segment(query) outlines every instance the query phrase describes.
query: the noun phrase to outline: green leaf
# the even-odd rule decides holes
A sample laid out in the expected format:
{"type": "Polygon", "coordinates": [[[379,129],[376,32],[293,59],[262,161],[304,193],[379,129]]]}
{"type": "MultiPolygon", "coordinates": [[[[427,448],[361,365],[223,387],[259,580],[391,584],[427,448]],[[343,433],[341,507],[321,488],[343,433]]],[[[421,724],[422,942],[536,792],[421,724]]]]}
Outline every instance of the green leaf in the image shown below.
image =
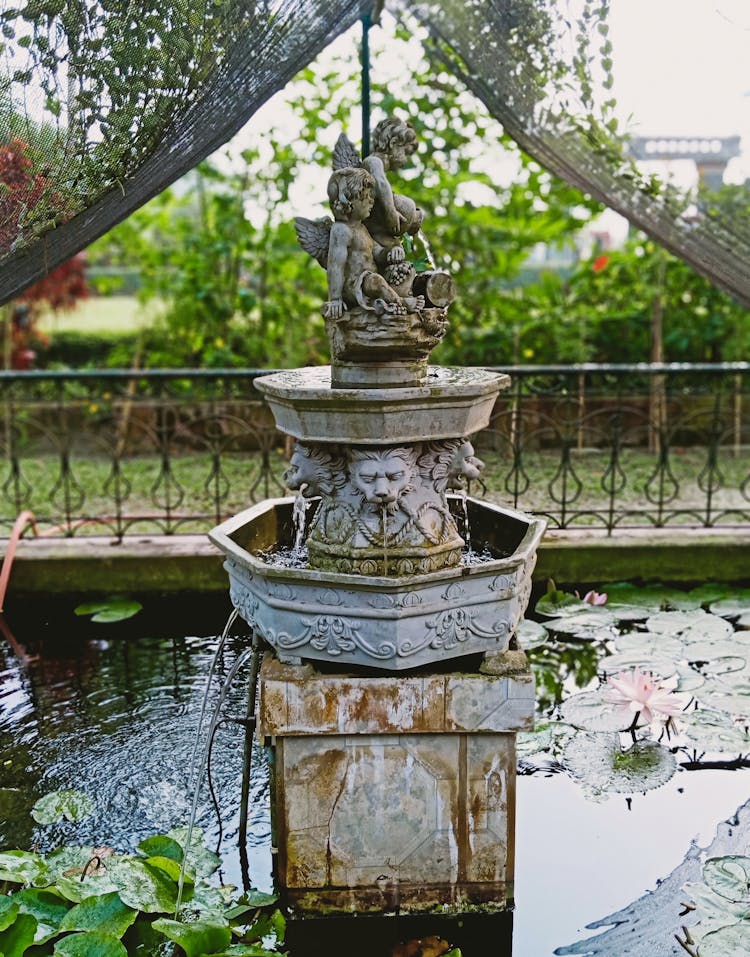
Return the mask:
{"type": "Polygon", "coordinates": [[[680,730],[692,744],[705,751],[736,755],[750,752],[750,737],[745,730],[737,725],[726,712],[702,708],[689,711],[680,716],[679,721],[680,730]]]}
{"type": "Polygon", "coordinates": [[[67,912],[59,926],[61,931],[79,931],[94,930],[119,939],[136,919],[138,911],[123,903],[116,891],[101,896],[87,898],[67,912]]]}
{"type": "Polygon", "coordinates": [[[109,876],[116,888],[122,901],[130,907],[149,913],[164,913],[173,912],[177,902],[177,884],[160,869],[151,867],[141,860],[126,859],[119,862],[108,871],[109,876]]]}
{"type": "Polygon", "coordinates": [[[750,951],[750,923],[746,922],[723,927],[706,935],[702,940],[700,946],[700,957],[746,957],[750,951]]]}
{"type": "Polygon", "coordinates": [[[721,618],[707,612],[702,609],[691,611],[672,611],[662,612],[647,618],[646,627],[649,632],[677,636],[684,642],[701,641],[710,639],[715,640],[726,638],[733,634],[732,626],[721,618]]]}
{"type": "Polygon", "coordinates": [[[201,957],[201,955],[214,954],[226,949],[231,944],[231,932],[228,926],[199,921],[188,924],[169,919],[159,919],[153,922],[154,929],[158,930],[183,949],[188,957],[201,957]]]}
{"type": "Polygon", "coordinates": [[[168,858],[181,864],[183,857],[183,850],[181,845],[173,838],[166,835],[156,835],[143,840],[138,846],[138,851],[146,857],[150,857],[155,856],[168,858]]]}
{"type": "Polygon", "coordinates": [[[52,889],[29,888],[16,892],[12,898],[18,906],[21,912],[32,915],[37,921],[37,929],[35,937],[35,943],[40,944],[56,935],[60,923],[69,909],[69,903],[52,889]]]}
{"type": "Polygon", "coordinates": [[[71,821],[79,821],[94,813],[94,803],[90,797],[79,790],[70,789],[51,792],[38,800],[32,808],[31,814],[35,821],[41,824],[50,824],[65,819],[71,821]]]}
{"type": "Polygon", "coordinates": [[[0,852],[0,881],[23,884],[32,884],[37,882],[45,876],[46,866],[43,856],[35,853],[18,850],[0,852]]]}
{"type": "Polygon", "coordinates": [[[19,907],[12,897],[2,895],[0,898],[0,931],[4,930],[14,922],[19,912],[19,907]]]}
{"type": "Polygon", "coordinates": [[[750,589],[735,590],[730,597],[724,598],[712,603],[709,609],[711,613],[728,619],[733,619],[741,616],[750,611],[750,589]]]}
{"type": "MultiPolygon", "coordinates": [[[[206,877],[213,873],[221,864],[221,858],[207,848],[202,830],[195,826],[192,830],[188,859],[190,870],[195,873],[196,878],[206,877]]],[[[167,836],[174,839],[184,850],[187,837],[188,827],[180,827],[170,830],[167,836]]]]}
{"type": "MultiPolygon", "coordinates": [[[[159,856],[153,856],[146,859],[146,863],[152,867],[158,868],[166,873],[171,879],[177,883],[179,882],[181,870],[181,864],[170,858],[159,856]]],[[[190,873],[186,871],[184,877],[184,884],[194,884],[194,878],[190,873]]]]}
{"type": "Polygon", "coordinates": [[[81,933],[73,933],[59,940],[54,947],[53,954],[62,957],[127,957],[127,950],[117,937],[97,931],[86,931],[81,933]]]}
{"type": "Polygon", "coordinates": [[[21,913],[16,917],[15,922],[0,933],[0,953],[5,957],[22,957],[27,948],[33,944],[37,928],[37,921],[32,915],[21,913]]]}
{"type": "Polygon", "coordinates": [[[123,597],[113,596],[113,597],[97,601],[80,604],[73,610],[77,616],[92,615],[92,622],[111,623],[129,619],[139,612],[143,606],[137,601],[123,597]]]}
{"type": "Polygon", "coordinates": [[[537,603],[535,607],[535,613],[548,618],[556,618],[580,613],[592,609],[592,606],[576,597],[560,591],[547,592],[537,603]]]}

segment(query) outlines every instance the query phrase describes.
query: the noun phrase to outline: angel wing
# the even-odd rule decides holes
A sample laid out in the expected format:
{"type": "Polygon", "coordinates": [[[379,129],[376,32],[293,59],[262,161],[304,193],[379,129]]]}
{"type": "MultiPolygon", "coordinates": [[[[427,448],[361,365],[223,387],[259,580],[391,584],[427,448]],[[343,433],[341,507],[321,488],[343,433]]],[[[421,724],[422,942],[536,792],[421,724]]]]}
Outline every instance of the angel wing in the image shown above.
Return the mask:
{"type": "Polygon", "coordinates": [[[347,167],[352,167],[356,168],[360,166],[362,161],[356,148],[344,133],[341,133],[334,147],[332,167],[336,170],[347,167]]]}
{"type": "Polygon", "coordinates": [[[318,261],[323,268],[327,268],[327,263],[330,233],[334,221],[328,217],[324,217],[314,221],[303,217],[298,217],[294,219],[296,235],[300,244],[305,251],[318,261]]]}

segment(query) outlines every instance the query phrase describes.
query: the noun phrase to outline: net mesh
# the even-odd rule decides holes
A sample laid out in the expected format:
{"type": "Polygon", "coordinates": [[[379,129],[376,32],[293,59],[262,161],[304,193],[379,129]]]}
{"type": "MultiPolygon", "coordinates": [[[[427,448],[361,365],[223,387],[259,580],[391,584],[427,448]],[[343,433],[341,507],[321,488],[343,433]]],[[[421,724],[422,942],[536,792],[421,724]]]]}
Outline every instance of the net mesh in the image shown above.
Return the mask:
{"type": "MultiPolygon", "coordinates": [[[[325,46],[375,5],[359,0],[88,0],[29,0],[22,6],[0,0],[0,302],[8,300],[116,224],[227,141],[272,94],[280,89],[325,46]]],[[[477,95],[519,145],[553,173],[606,203],[743,304],[750,307],[750,216],[736,216],[704,199],[699,210],[671,188],[659,188],[635,166],[607,114],[608,102],[596,102],[594,72],[607,64],[606,1],[577,0],[579,14],[571,20],[568,6],[548,0],[391,0],[394,14],[413,16],[429,31],[432,51],[477,95]]]]}
{"type": "Polygon", "coordinates": [[[6,301],[98,237],[200,162],[237,132],[257,109],[361,14],[360,0],[173,0],[32,0],[14,7],[2,0],[0,74],[0,300],[6,301]]]}

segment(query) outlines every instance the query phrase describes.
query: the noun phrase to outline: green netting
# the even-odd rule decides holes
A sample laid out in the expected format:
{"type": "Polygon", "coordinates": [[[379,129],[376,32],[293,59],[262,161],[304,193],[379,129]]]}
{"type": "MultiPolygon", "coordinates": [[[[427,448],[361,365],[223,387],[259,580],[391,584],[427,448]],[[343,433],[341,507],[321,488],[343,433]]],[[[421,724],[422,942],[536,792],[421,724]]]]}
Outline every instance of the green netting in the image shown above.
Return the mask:
{"type": "Polygon", "coordinates": [[[2,45],[0,56],[0,302],[5,301],[95,239],[225,143],[263,103],[334,38],[356,21],[362,11],[359,0],[97,0],[32,0],[11,4],[3,0],[0,18],[2,45]]]}
{"type": "MultiPolygon", "coordinates": [[[[0,66],[0,302],[7,300],[103,233],[227,141],[263,102],[372,5],[366,0],[163,0],[36,0],[13,6],[2,0],[0,66]]],[[[389,5],[396,16],[414,17],[431,32],[433,52],[477,94],[515,140],[549,170],[608,204],[745,305],[750,305],[750,217],[746,211],[704,203],[698,210],[672,189],[658,187],[634,165],[612,120],[610,103],[597,100],[595,72],[609,69],[610,51],[606,24],[607,0],[572,0],[571,4],[542,0],[395,0],[389,5]]]]}

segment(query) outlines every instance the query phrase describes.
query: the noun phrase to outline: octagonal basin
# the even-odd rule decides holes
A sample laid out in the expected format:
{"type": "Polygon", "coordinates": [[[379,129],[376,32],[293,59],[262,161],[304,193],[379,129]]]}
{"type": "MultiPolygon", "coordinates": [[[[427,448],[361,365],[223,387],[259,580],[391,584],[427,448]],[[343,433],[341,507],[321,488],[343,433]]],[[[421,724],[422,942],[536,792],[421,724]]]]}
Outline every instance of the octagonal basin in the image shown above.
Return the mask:
{"type": "Polygon", "coordinates": [[[485,556],[475,563],[411,577],[372,577],[323,571],[302,567],[286,567],[274,559],[275,550],[293,545],[293,497],[265,501],[246,510],[212,530],[209,537],[227,557],[224,565],[229,575],[231,600],[245,621],[273,646],[282,661],[308,659],[394,671],[409,669],[464,655],[504,650],[528,603],[537,548],[546,523],[523,513],[469,498],[467,508],[475,550],[485,556]]]}

